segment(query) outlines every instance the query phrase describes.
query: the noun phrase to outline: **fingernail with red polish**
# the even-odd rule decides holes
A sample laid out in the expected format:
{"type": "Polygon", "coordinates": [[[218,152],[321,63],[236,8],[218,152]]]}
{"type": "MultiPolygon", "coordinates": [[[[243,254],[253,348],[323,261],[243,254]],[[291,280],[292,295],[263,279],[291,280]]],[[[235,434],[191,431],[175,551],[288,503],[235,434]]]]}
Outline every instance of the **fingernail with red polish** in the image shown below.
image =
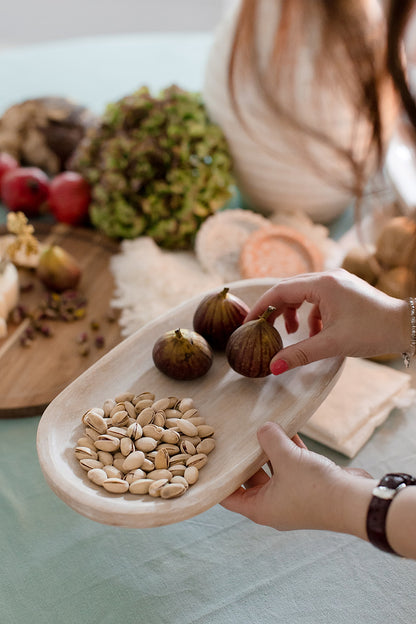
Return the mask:
{"type": "Polygon", "coordinates": [[[288,364],[285,360],[279,359],[272,363],[270,367],[272,374],[277,375],[278,375],[285,372],[289,369],[289,365],[288,364]]]}

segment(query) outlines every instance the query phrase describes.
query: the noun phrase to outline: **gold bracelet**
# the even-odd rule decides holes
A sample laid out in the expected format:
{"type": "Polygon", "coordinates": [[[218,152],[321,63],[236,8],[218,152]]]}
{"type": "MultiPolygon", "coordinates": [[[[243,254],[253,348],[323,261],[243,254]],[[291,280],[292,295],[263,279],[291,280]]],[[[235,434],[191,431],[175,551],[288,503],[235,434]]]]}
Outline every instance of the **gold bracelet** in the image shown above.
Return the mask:
{"type": "Polygon", "coordinates": [[[407,301],[409,306],[410,314],[411,336],[410,347],[410,351],[402,353],[404,364],[407,369],[410,365],[411,358],[415,356],[416,352],[416,313],[415,298],[409,297],[407,301]]]}

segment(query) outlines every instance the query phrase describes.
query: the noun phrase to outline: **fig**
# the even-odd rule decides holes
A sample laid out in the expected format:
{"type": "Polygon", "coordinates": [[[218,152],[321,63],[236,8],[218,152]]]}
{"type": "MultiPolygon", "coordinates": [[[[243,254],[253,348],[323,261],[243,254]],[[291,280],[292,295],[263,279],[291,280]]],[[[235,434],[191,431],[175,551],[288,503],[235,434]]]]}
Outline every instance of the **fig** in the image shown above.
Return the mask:
{"type": "Polygon", "coordinates": [[[410,296],[414,297],[416,293],[416,277],[413,271],[406,267],[402,266],[380,272],[381,273],[378,280],[375,284],[376,288],[393,297],[400,299],[404,299],[410,296]]]}
{"type": "Polygon", "coordinates": [[[345,256],[341,267],[372,285],[375,285],[376,282],[380,273],[380,267],[374,255],[363,247],[353,247],[345,256]]]}
{"type": "Polygon", "coordinates": [[[249,311],[248,307],[241,299],[230,293],[228,287],[226,287],[219,293],[206,295],[201,301],[195,312],[193,319],[193,326],[194,330],[203,336],[213,348],[221,350],[225,349],[228,340],[233,331],[242,325],[244,319],[249,311]]]}
{"type": "Polygon", "coordinates": [[[213,352],[210,346],[203,336],[192,330],[178,328],[178,329],[165,332],[155,343],[153,348],[152,355],[155,366],[163,373],[169,377],[178,380],[191,380],[202,376],[207,373],[212,364],[213,358],[213,352]]]}
{"type": "Polygon", "coordinates": [[[57,292],[62,292],[66,290],[75,289],[81,277],[81,268],[73,256],[58,245],[53,245],[46,248],[41,252],[37,269],[37,275],[44,285],[50,290],[57,292]]]}
{"type": "Polygon", "coordinates": [[[400,266],[406,266],[412,269],[416,269],[416,249],[415,245],[416,235],[416,223],[411,219],[405,216],[399,216],[389,220],[380,233],[376,243],[376,258],[384,268],[392,268],[400,266]]]}
{"type": "Polygon", "coordinates": [[[233,332],[228,341],[226,349],[226,356],[231,367],[238,373],[244,376],[255,378],[264,377],[270,374],[270,361],[275,354],[282,349],[283,345],[281,337],[278,331],[267,319],[276,308],[270,305],[259,318],[248,322],[242,325],[233,332]]]}

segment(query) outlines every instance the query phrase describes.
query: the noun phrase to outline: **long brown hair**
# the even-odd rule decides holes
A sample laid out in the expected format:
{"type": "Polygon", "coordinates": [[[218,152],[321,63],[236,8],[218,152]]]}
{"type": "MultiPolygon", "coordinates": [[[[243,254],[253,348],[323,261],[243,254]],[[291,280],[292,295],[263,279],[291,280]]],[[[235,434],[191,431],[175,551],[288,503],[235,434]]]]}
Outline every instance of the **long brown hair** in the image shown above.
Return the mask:
{"type": "Polygon", "coordinates": [[[261,67],[256,43],[258,16],[261,0],[242,0],[232,47],[228,72],[228,82],[231,98],[240,120],[244,123],[244,109],[238,101],[236,86],[239,80],[249,79],[254,81],[258,92],[271,110],[283,118],[287,124],[332,148],[349,166],[353,173],[353,192],[361,197],[365,183],[366,162],[371,153],[376,159],[376,164],[380,167],[384,156],[383,124],[381,110],[381,85],[391,81],[400,97],[410,120],[416,128],[416,106],[410,93],[403,64],[402,45],[403,35],[411,10],[415,6],[416,0],[390,0],[386,21],[380,25],[386,28],[385,36],[374,37],[361,2],[354,0],[280,0],[280,18],[276,27],[274,41],[266,67],[261,67]],[[343,96],[352,104],[356,120],[365,120],[370,130],[367,152],[358,159],[353,147],[339,144],[321,128],[308,126],[301,122],[293,111],[283,106],[277,97],[279,81],[283,84],[282,72],[287,77],[295,62],[300,43],[306,39],[313,30],[314,20],[319,20],[321,31],[321,46],[317,54],[317,84],[337,72],[343,77],[338,86],[343,90],[343,96]]]}
{"type": "Polygon", "coordinates": [[[388,25],[387,50],[387,67],[402,101],[403,107],[413,127],[416,140],[416,104],[414,96],[411,94],[403,62],[402,44],[407,26],[412,12],[416,7],[416,0],[390,0],[390,5],[387,20],[388,25]]]}

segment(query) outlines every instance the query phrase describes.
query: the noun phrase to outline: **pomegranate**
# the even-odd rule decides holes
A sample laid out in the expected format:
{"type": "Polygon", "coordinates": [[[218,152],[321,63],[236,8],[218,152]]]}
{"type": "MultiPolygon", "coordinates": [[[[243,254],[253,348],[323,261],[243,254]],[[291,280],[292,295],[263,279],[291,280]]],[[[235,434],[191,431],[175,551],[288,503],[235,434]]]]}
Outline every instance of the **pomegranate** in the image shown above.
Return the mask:
{"type": "Polygon", "coordinates": [[[6,152],[0,152],[0,196],[1,198],[1,193],[2,179],[8,172],[18,168],[19,164],[17,160],[12,156],[6,152]]]}
{"type": "Polygon", "coordinates": [[[56,176],[52,181],[50,185],[48,202],[50,210],[57,220],[64,223],[72,225],[80,225],[86,221],[88,216],[88,210],[91,198],[90,186],[86,180],[79,174],[75,172],[67,171],[56,176]]]}
{"type": "Polygon", "coordinates": [[[1,189],[2,193],[2,200],[8,209],[14,211],[22,211],[29,217],[38,215],[42,206],[47,201],[49,190],[49,178],[41,169],[34,167],[19,167],[10,171],[3,177],[1,189]]]}

